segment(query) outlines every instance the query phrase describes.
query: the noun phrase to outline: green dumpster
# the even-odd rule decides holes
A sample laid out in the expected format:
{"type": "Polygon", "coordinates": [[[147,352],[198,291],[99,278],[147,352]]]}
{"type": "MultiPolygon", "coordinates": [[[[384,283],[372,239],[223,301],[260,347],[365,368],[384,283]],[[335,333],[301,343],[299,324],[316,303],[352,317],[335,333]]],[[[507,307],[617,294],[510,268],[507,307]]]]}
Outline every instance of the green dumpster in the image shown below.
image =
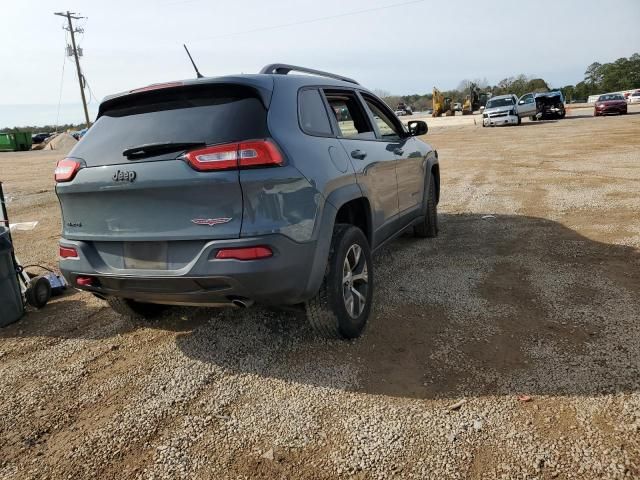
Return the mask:
{"type": "Polygon", "coordinates": [[[7,133],[0,133],[0,151],[26,151],[31,149],[32,141],[32,132],[28,131],[23,132],[7,133]]]}

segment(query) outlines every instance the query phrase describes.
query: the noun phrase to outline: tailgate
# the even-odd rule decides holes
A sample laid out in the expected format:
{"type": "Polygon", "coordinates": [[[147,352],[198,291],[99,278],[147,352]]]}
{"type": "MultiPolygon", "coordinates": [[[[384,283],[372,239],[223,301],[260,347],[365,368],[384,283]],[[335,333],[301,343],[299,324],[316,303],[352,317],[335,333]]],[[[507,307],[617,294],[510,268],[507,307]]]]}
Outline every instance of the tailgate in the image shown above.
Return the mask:
{"type": "Polygon", "coordinates": [[[204,172],[193,171],[183,160],[167,160],[163,161],[137,163],[130,165],[114,165],[80,169],[74,181],[57,185],[57,193],[63,208],[63,237],[72,240],[137,240],[142,241],[163,240],[223,239],[239,237],[242,219],[242,194],[239,181],[238,171],[204,172]],[[131,177],[131,172],[135,173],[134,181],[113,180],[126,173],[131,177]]]}

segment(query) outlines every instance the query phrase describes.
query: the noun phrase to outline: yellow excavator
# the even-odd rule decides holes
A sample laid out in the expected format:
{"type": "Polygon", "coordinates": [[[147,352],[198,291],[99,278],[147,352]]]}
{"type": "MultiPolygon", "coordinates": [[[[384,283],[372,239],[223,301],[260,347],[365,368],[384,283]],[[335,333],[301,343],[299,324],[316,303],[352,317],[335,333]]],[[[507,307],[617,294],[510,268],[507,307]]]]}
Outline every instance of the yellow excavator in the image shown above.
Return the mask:
{"type": "Polygon", "coordinates": [[[452,100],[450,97],[446,97],[434,86],[433,91],[432,99],[433,107],[432,117],[439,117],[443,114],[446,116],[454,116],[455,112],[452,107],[452,100]]]}
{"type": "Polygon", "coordinates": [[[480,109],[480,90],[476,84],[471,82],[469,85],[469,93],[466,97],[463,105],[462,112],[463,115],[469,115],[476,111],[480,109]]]}
{"type": "Polygon", "coordinates": [[[481,90],[476,84],[471,82],[469,85],[469,93],[466,97],[463,105],[462,112],[463,115],[469,115],[478,110],[486,105],[487,101],[490,97],[490,94],[486,92],[481,90]]]}

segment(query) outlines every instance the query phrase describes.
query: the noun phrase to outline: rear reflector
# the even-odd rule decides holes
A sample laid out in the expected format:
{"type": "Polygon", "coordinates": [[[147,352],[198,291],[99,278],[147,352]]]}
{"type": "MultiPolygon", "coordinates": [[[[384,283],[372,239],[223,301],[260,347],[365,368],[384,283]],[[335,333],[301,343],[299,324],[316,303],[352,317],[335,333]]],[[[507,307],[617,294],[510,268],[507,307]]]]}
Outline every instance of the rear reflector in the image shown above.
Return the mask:
{"type": "Polygon", "coordinates": [[[82,166],[80,162],[69,158],[65,158],[65,159],[58,161],[54,174],[55,180],[57,182],[67,182],[72,180],[82,166]]]}
{"type": "Polygon", "coordinates": [[[94,278],[92,277],[78,276],[76,279],[76,284],[80,286],[92,286],[94,283],[94,278]]]}
{"type": "Polygon", "coordinates": [[[273,254],[272,250],[268,247],[262,246],[256,247],[232,248],[219,250],[216,255],[217,260],[218,259],[253,260],[271,257],[273,254]]]}
{"type": "Polygon", "coordinates": [[[78,252],[75,248],[71,247],[59,246],[59,255],[61,258],[68,259],[75,259],[79,258],[78,252]]]}
{"type": "Polygon", "coordinates": [[[226,170],[230,169],[260,167],[279,166],[283,164],[283,158],[277,147],[272,142],[265,140],[227,144],[208,147],[190,151],[185,154],[185,158],[194,169],[201,171],[226,170]]]}

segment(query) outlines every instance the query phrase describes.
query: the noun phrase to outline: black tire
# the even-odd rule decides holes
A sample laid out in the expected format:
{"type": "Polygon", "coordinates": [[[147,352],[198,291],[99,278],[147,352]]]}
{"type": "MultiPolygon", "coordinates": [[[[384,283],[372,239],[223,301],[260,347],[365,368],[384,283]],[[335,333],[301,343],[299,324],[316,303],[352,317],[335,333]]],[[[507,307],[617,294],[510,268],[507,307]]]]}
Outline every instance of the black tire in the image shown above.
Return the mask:
{"type": "Polygon", "coordinates": [[[45,306],[51,297],[51,286],[48,280],[45,277],[39,276],[32,279],[29,287],[26,292],[26,299],[29,305],[39,309],[45,306]]]}
{"type": "Polygon", "coordinates": [[[106,298],[106,300],[110,307],[117,313],[122,316],[130,319],[147,320],[156,318],[162,315],[169,307],[166,305],[146,303],[124,298],[110,296],[106,298]]]}
{"type": "Polygon", "coordinates": [[[337,224],[334,229],[331,244],[326,273],[317,295],[306,303],[306,315],[314,331],[324,337],[350,339],[357,338],[362,334],[371,312],[374,284],[373,267],[369,243],[361,230],[355,226],[344,224],[337,224]],[[344,282],[347,269],[354,265],[350,272],[361,278],[344,282]],[[363,304],[358,298],[364,298],[363,304]],[[361,277],[366,274],[366,280],[361,277]],[[360,255],[356,255],[359,248],[360,255]],[[354,296],[354,289],[358,294],[354,296]],[[348,299],[350,295],[351,304],[348,299]]]}
{"type": "Polygon", "coordinates": [[[414,235],[421,238],[432,238],[437,236],[438,232],[437,205],[435,179],[433,175],[430,175],[428,188],[428,192],[425,192],[426,209],[424,219],[424,221],[414,227],[414,235]]]}
{"type": "Polygon", "coordinates": [[[529,120],[531,121],[535,121],[538,119],[534,116],[529,116],[529,120]]]}

